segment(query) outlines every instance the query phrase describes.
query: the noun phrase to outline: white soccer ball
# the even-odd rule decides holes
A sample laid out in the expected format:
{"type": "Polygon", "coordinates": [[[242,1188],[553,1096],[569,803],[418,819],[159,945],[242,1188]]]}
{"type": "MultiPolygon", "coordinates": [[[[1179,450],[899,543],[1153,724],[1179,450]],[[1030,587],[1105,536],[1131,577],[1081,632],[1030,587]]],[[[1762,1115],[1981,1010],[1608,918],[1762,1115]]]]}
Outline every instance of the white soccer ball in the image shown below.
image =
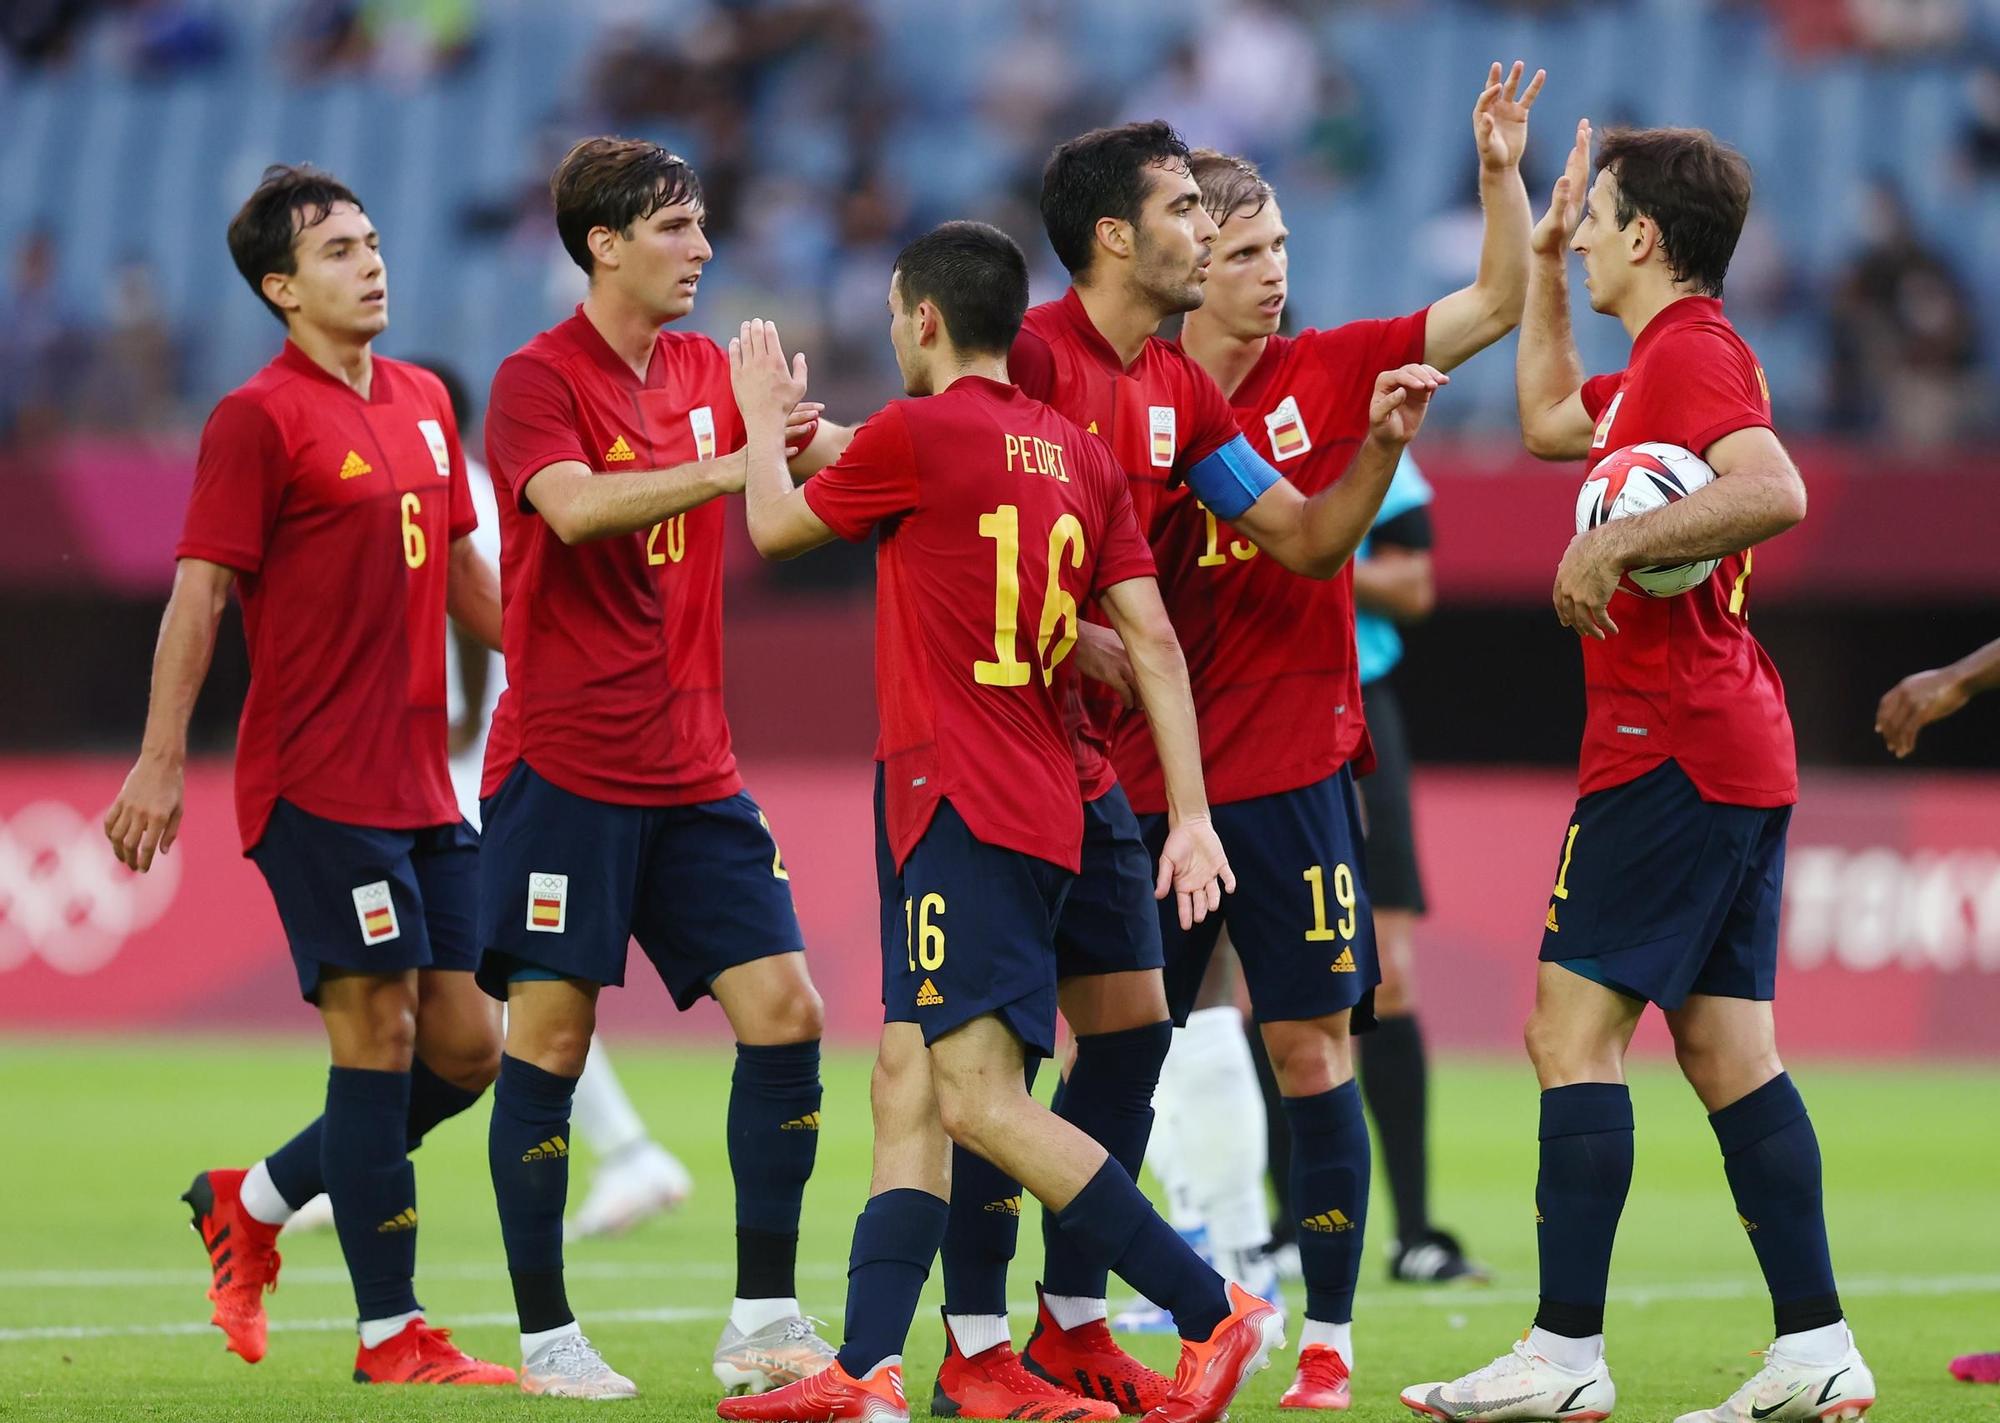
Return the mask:
{"type": "MultiPolygon", "coordinates": [[[[1713,482],[1716,474],[1696,453],[1669,443],[1650,442],[1624,447],[1606,456],[1591,470],[1578,495],[1575,521],[1578,534],[1612,521],[1660,509],[1713,482]]],[[[1711,576],[1721,560],[1712,558],[1674,565],[1630,569],[1625,577],[1641,591],[1652,597],[1668,597],[1686,592],[1711,576]]]]}

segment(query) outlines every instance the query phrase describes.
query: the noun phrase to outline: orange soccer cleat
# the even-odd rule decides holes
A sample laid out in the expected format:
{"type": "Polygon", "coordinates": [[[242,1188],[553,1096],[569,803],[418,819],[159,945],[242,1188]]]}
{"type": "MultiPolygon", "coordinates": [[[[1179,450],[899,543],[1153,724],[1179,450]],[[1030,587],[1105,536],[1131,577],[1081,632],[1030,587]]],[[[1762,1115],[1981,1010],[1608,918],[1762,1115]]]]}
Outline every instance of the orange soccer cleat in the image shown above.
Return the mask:
{"type": "Polygon", "coordinates": [[[1232,1282],[1226,1287],[1232,1311],[1204,1342],[1184,1341],[1172,1389],[1166,1400],[1146,1415],[1145,1423],[1214,1423],[1226,1417],[1228,1406],[1251,1376],[1268,1366],[1270,1351],[1283,1346],[1282,1316],[1269,1303],[1232,1282]]]}
{"type": "Polygon", "coordinates": [[[207,1294],[214,1307],[210,1321],[224,1331],[227,1349],[254,1365],[266,1354],[268,1323],[262,1296],[275,1288],[282,1258],[274,1245],[280,1228],[256,1220],[242,1207],[240,1190],[245,1170],[209,1170],[197,1175],[181,1199],[192,1209],[192,1227],[202,1240],[211,1260],[212,1282],[207,1294]]]}
{"type": "Polygon", "coordinates": [[[1142,1415],[1160,1406],[1169,1396],[1170,1384],[1165,1377],[1128,1354],[1115,1341],[1104,1319],[1089,1320],[1068,1331],[1060,1326],[1048,1308],[1044,1291],[1037,1285],[1038,1319],[1021,1360],[1028,1372],[1075,1395],[1114,1403],[1122,1414],[1142,1415]]]}
{"type": "Polygon", "coordinates": [[[430,1327],[419,1317],[379,1346],[358,1348],[353,1377],[357,1383],[436,1384],[470,1386],[515,1384],[517,1377],[514,1369],[473,1358],[451,1343],[449,1329],[430,1327]]]}
{"type": "Polygon", "coordinates": [[[1338,1351],[1331,1346],[1313,1345],[1302,1349],[1294,1381],[1281,1398],[1279,1406],[1283,1408],[1333,1410],[1347,1410],[1351,1404],[1349,1369],[1338,1351]]]}
{"type": "Polygon", "coordinates": [[[909,1413],[905,1399],[900,1356],[893,1356],[877,1365],[864,1379],[854,1379],[837,1360],[822,1371],[767,1393],[724,1397],[717,1405],[717,1416],[729,1420],[757,1420],[761,1423],[909,1423],[909,1413]]]}
{"type": "Polygon", "coordinates": [[[1105,1423],[1121,1416],[1117,1404],[1084,1397],[1029,1373],[1009,1342],[1004,1341],[969,1357],[962,1353],[947,1323],[947,1353],[936,1378],[931,1407],[932,1417],[949,1418],[1017,1420],[1026,1423],[1105,1423]]]}

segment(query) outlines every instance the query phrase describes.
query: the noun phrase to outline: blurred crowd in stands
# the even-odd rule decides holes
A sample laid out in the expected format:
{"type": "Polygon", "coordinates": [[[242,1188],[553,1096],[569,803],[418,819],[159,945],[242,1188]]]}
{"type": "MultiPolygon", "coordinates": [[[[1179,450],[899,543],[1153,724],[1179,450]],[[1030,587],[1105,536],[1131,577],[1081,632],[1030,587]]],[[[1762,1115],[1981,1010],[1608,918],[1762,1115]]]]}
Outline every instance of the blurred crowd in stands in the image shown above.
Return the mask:
{"type": "MultiPolygon", "coordinates": [[[[886,156],[911,81],[892,75],[884,6],[865,0],[730,0],[656,5],[637,0],[560,0],[564,13],[596,35],[580,82],[540,122],[541,141],[520,156],[517,179],[467,203],[460,217],[467,238],[543,256],[551,312],[576,296],[547,218],[546,172],[573,135],[606,130],[671,136],[698,157],[715,245],[730,258],[703,302],[774,315],[823,370],[880,386],[889,359],[880,316],[885,270],[901,240],[936,218],[925,177],[886,156]]],[[[1862,56],[1881,66],[1948,66],[1960,101],[1948,150],[1911,156],[1971,196],[2000,186],[2000,0],[1201,0],[1186,9],[1199,16],[1145,73],[1110,84],[1054,22],[1063,8],[1093,0],[1016,0],[1010,53],[950,101],[978,116],[992,181],[982,215],[1025,237],[1039,232],[1034,200],[1042,160],[1053,141],[1095,123],[1162,114],[1198,141],[1280,164],[1291,189],[1333,195],[1381,165],[1413,161],[1396,144],[1399,117],[1327,43],[1313,19],[1328,9],[1424,12],[1475,9],[1542,17],[1589,9],[1675,5],[1712,12],[1718,22],[1775,25],[1790,62],[1804,67],[1862,56]]],[[[1971,271],[1912,214],[1907,168],[1868,175],[1864,219],[1850,231],[1835,279],[1802,281],[1770,226],[1753,226],[1740,255],[1731,296],[1816,323],[1817,397],[1792,418],[1840,434],[1928,444],[1994,433],[1991,332],[1981,330],[1979,290],[2000,281],[2000,255],[1971,271]]],[[[243,13],[280,17],[278,64],[301,86],[346,77],[410,91],[478,62],[486,11],[476,0],[9,0],[0,7],[0,87],[17,74],[110,59],[140,83],[202,71],[247,42],[243,13]]],[[[186,354],[205,334],[166,316],[147,254],[136,250],[90,280],[62,280],[66,241],[54,214],[17,225],[0,292],[0,440],[19,441],[81,423],[97,430],[157,429],[197,422],[215,391],[192,388],[186,354]]],[[[1457,205],[1442,205],[1412,236],[1412,251],[1444,272],[1465,263],[1479,241],[1468,143],[1457,205]]],[[[1569,116],[1552,114],[1530,191],[1539,212],[1569,116]]],[[[1061,287],[1044,244],[1031,243],[1039,296],[1061,287]]]]}

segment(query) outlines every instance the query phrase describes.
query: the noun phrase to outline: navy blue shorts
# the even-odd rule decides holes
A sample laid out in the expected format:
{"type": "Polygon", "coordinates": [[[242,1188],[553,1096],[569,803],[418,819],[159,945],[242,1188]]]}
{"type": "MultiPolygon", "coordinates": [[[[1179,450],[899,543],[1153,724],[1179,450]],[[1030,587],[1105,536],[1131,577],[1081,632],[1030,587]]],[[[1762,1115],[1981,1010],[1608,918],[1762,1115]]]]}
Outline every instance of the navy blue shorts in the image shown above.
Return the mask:
{"type": "MultiPolygon", "coordinates": [[[[1211,807],[1211,817],[1238,881],[1238,890],[1201,924],[1183,932],[1173,896],[1159,902],[1157,916],[1166,951],[1166,988],[1169,1007],[1177,1025],[1187,1020],[1224,924],[1228,927],[1248,984],[1254,1017],[1260,1022],[1310,1019],[1353,1009],[1350,1031],[1362,1031],[1373,1025],[1372,994],[1380,979],[1357,796],[1351,769],[1346,768],[1304,788],[1211,807]]],[[[1156,858],[1168,833],[1164,814],[1142,817],[1147,847],[1156,858]]]]}
{"type": "Polygon", "coordinates": [[[331,969],[379,975],[415,969],[473,971],[479,963],[476,933],[478,837],[464,821],[407,831],[354,826],[313,815],[282,799],[275,804],[263,837],[249,854],[269,884],[289,943],[303,998],[314,1002],[321,978],[331,969]]]}
{"type": "Polygon", "coordinates": [[[1081,869],[1065,902],[1056,937],[1058,977],[1160,969],[1165,963],[1154,892],[1156,858],[1149,854],[1141,828],[1122,787],[1115,784],[1099,798],[1084,803],[1081,869]]]}
{"type": "Polygon", "coordinates": [[[682,1010],[708,994],[713,980],[731,966],[804,949],[781,856],[762,813],[748,794],[675,807],[626,806],[585,798],[555,786],[521,762],[482,807],[484,834],[480,857],[480,983],[491,995],[505,999],[507,981],[524,970],[604,985],[623,984],[629,941],[636,938],[682,1010]]]}
{"type": "Polygon", "coordinates": [[[884,1022],[911,1022],[921,1026],[926,1044],[982,1015],[996,1014],[1034,1056],[1053,1056],[1058,1002],[1057,928],[1073,878],[1067,869],[1031,855],[978,841],[950,802],[941,800],[928,827],[898,872],[887,837],[878,762],[875,805],[877,874],[881,903],[884,1022]]]}
{"type": "Polygon", "coordinates": [[[1629,996],[1677,1010],[1691,993],[1762,1001],[1774,998],[1778,951],[1778,925],[1790,807],[1758,808],[1705,802],[1677,763],[1668,761],[1632,781],[1582,797],[1565,832],[1539,956],[1629,996]]]}

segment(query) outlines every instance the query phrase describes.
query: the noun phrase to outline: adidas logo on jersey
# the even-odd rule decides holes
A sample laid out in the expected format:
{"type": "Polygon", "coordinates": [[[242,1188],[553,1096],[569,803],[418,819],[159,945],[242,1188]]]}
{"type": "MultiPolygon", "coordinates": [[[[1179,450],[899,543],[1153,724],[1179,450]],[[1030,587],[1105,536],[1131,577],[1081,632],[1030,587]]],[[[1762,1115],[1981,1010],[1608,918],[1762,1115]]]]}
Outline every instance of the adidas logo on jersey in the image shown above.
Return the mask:
{"type": "Polygon", "coordinates": [[[376,1226],[377,1233],[395,1233],[417,1229],[418,1219],[417,1212],[414,1207],[410,1207],[376,1226]]]}
{"type": "Polygon", "coordinates": [[[340,479],[347,480],[373,473],[373,467],[355,451],[350,448],[339,470],[340,479]]]}
{"type": "Polygon", "coordinates": [[[1319,1233],[1336,1233],[1345,1232],[1353,1228],[1353,1223],[1339,1209],[1322,1212],[1304,1219],[1299,1223],[1303,1229],[1319,1233]]]}
{"type": "Polygon", "coordinates": [[[944,1002],[944,998],[930,978],[926,978],[920,986],[915,999],[916,1005],[920,1007],[941,1006],[944,1002]]]}
{"type": "Polygon", "coordinates": [[[1017,1217],[1021,1214],[1022,1204],[1022,1196],[1016,1195],[987,1202],[983,1208],[984,1212],[1003,1214],[1017,1217]]]}
{"type": "Polygon", "coordinates": [[[604,456],[606,463],[631,462],[636,459],[636,455],[622,435],[617,437],[604,456]]]}
{"type": "Polygon", "coordinates": [[[1343,947],[1340,953],[1330,966],[1330,971],[1337,973],[1353,973],[1359,971],[1350,947],[1343,947]]]}
{"type": "Polygon", "coordinates": [[[547,1139],[523,1154],[520,1159],[525,1163],[554,1159],[565,1158],[568,1153],[566,1140],[559,1135],[547,1139]]]}
{"type": "Polygon", "coordinates": [[[820,1113],[816,1111],[783,1123],[779,1126],[781,1131],[820,1131],[820,1113]]]}

